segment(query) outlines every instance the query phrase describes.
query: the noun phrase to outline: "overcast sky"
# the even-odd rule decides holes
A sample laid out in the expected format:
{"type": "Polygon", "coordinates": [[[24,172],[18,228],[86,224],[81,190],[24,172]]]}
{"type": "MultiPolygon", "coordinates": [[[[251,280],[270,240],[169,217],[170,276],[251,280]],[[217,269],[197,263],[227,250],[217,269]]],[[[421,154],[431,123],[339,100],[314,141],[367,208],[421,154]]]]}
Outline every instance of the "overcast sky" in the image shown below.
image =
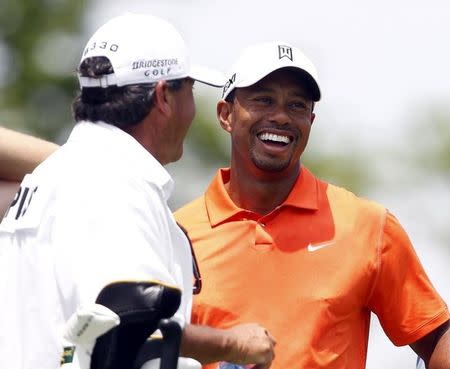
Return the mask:
{"type": "MultiPolygon", "coordinates": [[[[85,20],[86,37],[109,18],[127,11],[145,11],[169,20],[180,30],[191,49],[193,61],[224,70],[232,63],[242,48],[253,42],[276,40],[292,43],[301,49],[315,63],[319,73],[323,98],[317,107],[316,125],[322,125],[331,136],[343,137],[353,135],[369,145],[395,144],[416,120],[424,118],[426,109],[432,105],[450,106],[450,2],[446,0],[376,0],[306,1],[185,0],[138,1],[128,0],[98,0],[93,2],[85,20]]],[[[379,326],[375,324],[371,335],[367,369],[394,369],[414,367],[414,356],[408,348],[397,349],[381,334],[379,326]]],[[[419,253],[435,278],[444,298],[450,298],[448,283],[448,253],[442,259],[422,248],[419,253]]],[[[408,228],[420,231],[413,232],[415,240],[421,241],[420,227],[426,227],[420,217],[409,219],[408,228]]],[[[413,200],[405,212],[420,212],[422,205],[413,200]]],[[[383,195],[393,208],[401,209],[398,199],[383,195]]],[[[448,188],[441,188],[437,190],[444,194],[444,202],[450,204],[448,188]]],[[[435,198],[428,206],[438,206],[442,199],[435,198]]],[[[206,92],[215,98],[219,94],[209,88],[206,92]]],[[[426,202],[430,193],[421,195],[420,200],[426,202]]]]}
{"type": "Polygon", "coordinates": [[[318,121],[326,120],[338,125],[339,130],[347,131],[351,126],[355,133],[377,140],[397,138],[407,124],[425,107],[433,101],[448,105],[450,98],[450,43],[450,6],[447,0],[391,0],[366,1],[356,0],[326,1],[301,1],[189,0],[136,1],[130,0],[97,0],[86,18],[86,28],[89,32],[111,16],[127,11],[146,11],[168,19],[181,31],[192,51],[194,62],[207,64],[225,71],[243,47],[254,42],[270,40],[280,40],[292,43],[302,49],[317,66],[323,94],[323,98],[318,107],[318,121]]]}

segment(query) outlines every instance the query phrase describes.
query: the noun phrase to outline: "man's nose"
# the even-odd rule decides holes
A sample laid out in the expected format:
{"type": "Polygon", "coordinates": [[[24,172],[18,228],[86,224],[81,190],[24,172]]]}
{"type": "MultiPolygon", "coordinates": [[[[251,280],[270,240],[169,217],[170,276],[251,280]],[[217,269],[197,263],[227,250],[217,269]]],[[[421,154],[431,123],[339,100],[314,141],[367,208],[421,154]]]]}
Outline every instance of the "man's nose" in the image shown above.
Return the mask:
{"type": "Polygon", "coordinates": [[[274,105],[269,118],[271,122],[276,123],[282,125],[291,122],[291,118],[289,114],[288,107],[282,104],[277,104],[275,105],[274,105]]]}

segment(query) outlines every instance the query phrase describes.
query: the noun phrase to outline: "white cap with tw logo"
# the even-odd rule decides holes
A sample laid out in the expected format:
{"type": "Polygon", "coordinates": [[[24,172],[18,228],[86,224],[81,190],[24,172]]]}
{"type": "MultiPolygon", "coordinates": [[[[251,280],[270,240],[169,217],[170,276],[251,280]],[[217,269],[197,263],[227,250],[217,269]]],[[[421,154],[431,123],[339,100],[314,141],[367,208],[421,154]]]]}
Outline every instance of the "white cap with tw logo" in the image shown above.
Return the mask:
{"type": "Polygon", "coordinates": [[[78,76],[81,87],[106,87],[114,85],[119,86],[146,83],[152,83],[164,80],[170,80],[188,77],[213,86],[220,87],[224,86],[225,78],[222,73],[205,67],[191,66],[187,49],[184,40],[174,26],[164,20],[148,14],[134,14],[128,13],[112,19],[98,29],[90,39],[84,49],[80,64],[89,57],[103,56],[109,59],[114,69],[114,73],[96,77],[78,76]]]}
{"type": "Polygon", "coordinates": [[[318,80],[317,71],[314,65],[299,49],[292,46],[287,43],[274,41],[256,44],[248,47],[242,52],[238,59],[232,67],[229,74],[229,78],[224,85],[222,97],[224,99],[236,88],[248,87],[254,84],[263,78],[276,70],[287,67],[298,69],[305,73],[310,85],[312,97],[313,101],[319,101],[321,96],[318,80]]]}

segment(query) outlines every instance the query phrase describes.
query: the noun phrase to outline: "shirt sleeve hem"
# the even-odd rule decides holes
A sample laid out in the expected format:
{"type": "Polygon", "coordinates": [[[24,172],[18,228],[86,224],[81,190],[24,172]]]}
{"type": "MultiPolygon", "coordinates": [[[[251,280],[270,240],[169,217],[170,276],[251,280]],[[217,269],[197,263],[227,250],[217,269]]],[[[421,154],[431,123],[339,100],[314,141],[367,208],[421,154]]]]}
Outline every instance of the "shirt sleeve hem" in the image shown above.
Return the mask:
{"type": "Polygon", "coordinates": [[[450,315],[449,311],[446,306],[443,310],[432,318],[404,336],[400,337],[392,342],[397,346],[402,346],[406,345],[411,344],[422,338],[441,325],[449,320],[450,320],[450,315]]]}

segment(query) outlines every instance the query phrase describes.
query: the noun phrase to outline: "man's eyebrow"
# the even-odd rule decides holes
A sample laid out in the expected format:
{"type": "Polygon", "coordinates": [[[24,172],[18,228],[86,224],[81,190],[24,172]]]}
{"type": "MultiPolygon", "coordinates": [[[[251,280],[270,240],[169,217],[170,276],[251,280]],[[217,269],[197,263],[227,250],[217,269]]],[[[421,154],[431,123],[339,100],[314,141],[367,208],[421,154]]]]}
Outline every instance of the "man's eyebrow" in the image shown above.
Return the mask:
{"type": "Polygon", "coordinates": [[[299,97],[306,99],[308,98],[308,94],[305,92],[301,91],[301,92],[299,91],[297,92],[296,93],[295,91],[294,96],[299,97]]]}

